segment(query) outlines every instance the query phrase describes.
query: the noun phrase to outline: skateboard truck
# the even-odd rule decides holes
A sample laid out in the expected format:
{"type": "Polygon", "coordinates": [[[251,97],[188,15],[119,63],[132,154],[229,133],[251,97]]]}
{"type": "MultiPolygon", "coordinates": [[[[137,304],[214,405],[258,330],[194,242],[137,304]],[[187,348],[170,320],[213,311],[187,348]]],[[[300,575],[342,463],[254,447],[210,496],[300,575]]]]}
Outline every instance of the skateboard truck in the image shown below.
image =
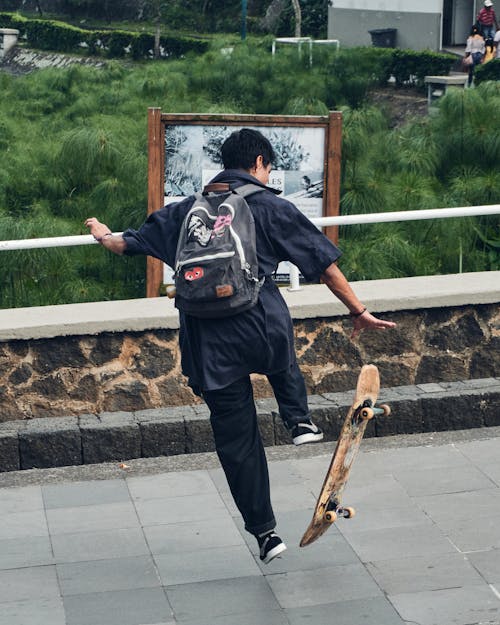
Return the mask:
{"type": "Polygon", "coordinates": [[[352,418],[352,422],[355,423],[358,418],[365,420],[371,419],[375,416],[379,416],[383,415],[386,416],[390,415],[390,408],[387,404],[383,404],[379,407],[374,406],[369,400],[365,400],[354,412],[352,418]]]}
{"type": "Polygon", "coordinates": [[[335,499],[329,501],[327,505],[325,510],[324,519],[329,523],[333,523],[340,516],[347,519],[352,518],[356,513],[353,507],[342,506],[339,501],[340,500],[335,499]]]}

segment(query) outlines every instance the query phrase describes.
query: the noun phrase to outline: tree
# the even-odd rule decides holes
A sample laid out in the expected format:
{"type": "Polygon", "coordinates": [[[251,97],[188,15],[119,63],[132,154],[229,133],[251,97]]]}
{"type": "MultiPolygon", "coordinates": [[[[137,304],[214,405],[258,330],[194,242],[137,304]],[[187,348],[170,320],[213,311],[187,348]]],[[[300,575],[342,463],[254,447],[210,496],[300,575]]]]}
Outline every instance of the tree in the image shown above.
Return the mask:
{"type": "Polygon", "coordinates": [[[295,37],[301,37],[301,26],[302,18],[301,9],[300,5],[299,0],[291,0],[294,12],[295,18],[295,37]]]}

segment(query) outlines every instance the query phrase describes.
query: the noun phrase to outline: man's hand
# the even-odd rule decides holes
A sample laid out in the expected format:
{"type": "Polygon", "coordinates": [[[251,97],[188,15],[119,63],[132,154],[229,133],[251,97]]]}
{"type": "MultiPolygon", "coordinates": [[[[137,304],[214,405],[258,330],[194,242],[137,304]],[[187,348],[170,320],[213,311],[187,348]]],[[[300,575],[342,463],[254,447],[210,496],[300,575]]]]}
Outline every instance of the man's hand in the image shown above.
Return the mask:
{"type": "Polygon", "coordinates": [[[90,234],[92,234],[96,240],[100,240],[104,235],[111,234],[111,230],[107,225],[100,222],[95,217],[91,217],[86,220],[84,225],[90,229],[90,234]]]}
{"type": "Polygon", "coordinates": [[[353,330],[351,334],[351,339],[355,338],[365,329],[371,329],[384,330],[388,328],[394,328],[397,323],[381,320],[373,315],[366,310],[360,315],[353,318],[353,330]]]}
{"type": "Polygon", "coordinates": [[[322,280],[330,290],[351,312],[354,327],[351,335],[351,339],[355,338],[365,329],[378,329],[383,330],[387,328],[392,328],[396,326],[395,322],[382,321],[367,311],[355,294],[344,275],[335,263],[332,263],[325,271],[321,277],[322,280]],[[362,312],[360,315],[357,311],[362,312]]]}
{"type": "Polygon", "coordinates": [[[83,224],[90,229],[90,232],[99,243],[104,247],[115,254],[122,255],[126,249],[126,243],[121,235],[113,235],[110,229],[107,225],[102,223],[95,217],[90,217],[83,224]]]}

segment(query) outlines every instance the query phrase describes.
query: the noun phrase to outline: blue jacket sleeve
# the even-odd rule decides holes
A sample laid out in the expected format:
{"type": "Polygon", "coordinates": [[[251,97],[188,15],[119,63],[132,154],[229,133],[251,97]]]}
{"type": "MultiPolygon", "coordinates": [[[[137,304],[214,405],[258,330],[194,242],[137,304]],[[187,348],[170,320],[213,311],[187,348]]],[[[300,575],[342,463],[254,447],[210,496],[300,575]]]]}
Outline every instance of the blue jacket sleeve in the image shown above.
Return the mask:
{"type": "Polygon", "coordinates": [[[180,202],[171,204],[149,215],[145,222],[137,230],[131,229],[126,230],[122,235],[126,243],[126,249],[124,253],[128,255],[135,255],[140,254],[152,256],[161,260],[170,266],[174,266],[178,238],[181,225],[187,211],[192,203],[192,198],[188,198],[180,202]]]}

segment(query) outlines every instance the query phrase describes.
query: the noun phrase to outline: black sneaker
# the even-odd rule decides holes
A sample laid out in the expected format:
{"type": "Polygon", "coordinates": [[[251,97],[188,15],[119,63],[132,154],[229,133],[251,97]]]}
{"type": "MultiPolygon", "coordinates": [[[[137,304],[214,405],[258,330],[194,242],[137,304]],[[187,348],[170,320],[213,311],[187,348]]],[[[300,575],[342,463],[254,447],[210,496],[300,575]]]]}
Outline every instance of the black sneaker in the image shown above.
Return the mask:
{"type": "Polygon", "coordinates": [[[256,536],[260,550],[260,558],[266,565],[286,550],[286,546],[281,539],[281,538],[271,531],[261,536],[256,536]]]}
{"type": "Polygon", "coordinates": [[[291,430],[293,442],[295,445],[299,445],[312,442],[320,442],[323,438],[323,432],[310,420],[296,424],[291,430]]]}

